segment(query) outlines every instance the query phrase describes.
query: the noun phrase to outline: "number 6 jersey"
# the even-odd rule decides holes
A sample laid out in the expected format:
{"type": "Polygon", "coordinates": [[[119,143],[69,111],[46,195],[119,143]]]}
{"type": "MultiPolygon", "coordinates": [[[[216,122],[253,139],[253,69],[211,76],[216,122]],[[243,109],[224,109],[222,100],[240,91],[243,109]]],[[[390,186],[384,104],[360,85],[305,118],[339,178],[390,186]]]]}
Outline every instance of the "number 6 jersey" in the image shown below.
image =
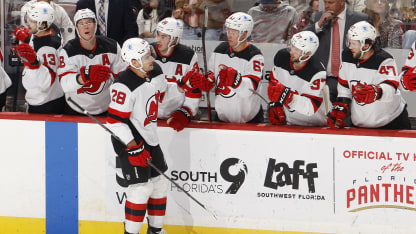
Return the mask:
{"type": "Polygon", "coordinates": [[[214,73],[216,78],[215,99],[215,107],[218,117],[221,121],[237,123],[245,123],[250,121],[257,116],[262,109],[261,108],[260,98],[248,89],[258,90],[257,89],[263,74],[264,58],[259,49],[253,45],[250,44],[240,52],[233,52],[228,42],[224,42],[217,46],[217,47],[212,54],[208,63],[208,70],[214,73]],[[235,89],[230,86],[219,86],[219,82],[218,75],[220,70],[219,66],[222,64],[231,67],[239,72],[242,78],[241,84],[235,89]]]}

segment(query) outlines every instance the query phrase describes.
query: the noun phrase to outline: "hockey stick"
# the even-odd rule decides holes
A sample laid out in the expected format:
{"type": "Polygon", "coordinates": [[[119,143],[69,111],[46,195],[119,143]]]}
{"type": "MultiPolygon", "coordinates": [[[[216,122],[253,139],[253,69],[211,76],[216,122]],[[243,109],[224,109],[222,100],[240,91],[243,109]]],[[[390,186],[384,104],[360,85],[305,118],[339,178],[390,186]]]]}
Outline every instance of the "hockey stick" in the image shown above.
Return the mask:
{"type": "MultiPolygon", "coordinates": [[[[186,191],[178,184],[170,178],[163,172],[158,168],[148,159],[147,160],[147,164],[155,170],[160,174],[164,176],[164,177],[178,188],[183,192],[190,198],[207,211],[213,215],[215,219],[217,219],[216,214],[200,202],[190,194],[186,191]]],[[[86,115],[92,119],[100,126],[105,129],[108,133],[127,148],[128,147],[126,143],[121,140],[118,136],[103,124],[86,110],[79,105],[79,104],[69,97],[68,98],[67,100],[73,104],[78,108],[86,115]]]]}
{"type": "MultiPolygon", "coordinates": [[[[202,48],[204,67],[204,74],[205,78],[209,79],[208,76],[207,60],[206,55],[206,47],[205,40],[206,32],[208,21],[208,8],[209,7],[205,6],[204,13],[204,23],[202,29],[202,48]]],[[[208,119],[211,123],[212,119],[211,112],[211,105],[209,92],[210,91],[206,92],[207,105],[208,111],[208,119]]]]}
{"type": "MultiPolygon", "coordinates": [[[[325,107],[325,114],[328,114],[331,110],[331,105],[332,105],[330,100],[330,96],[329,87],[327,84],[325,84],[322,90],[323,91],[323,95],[325,107]]],[[[322,62],[320,62],[321,65],[326,72],[326,68],[322,62]]]]}
{"type": "Polygon", "coordinates": [[[269,102],[259,93],[253,89],[251,88],[248,89],[256,95],[260,97],[262,101],[263,100],[267,105],[269,110],[270,108],[272,111],[275,116],[278,116],[274,109],[270,107],[273,107],[278,105],[277,102],[269,102]]]}

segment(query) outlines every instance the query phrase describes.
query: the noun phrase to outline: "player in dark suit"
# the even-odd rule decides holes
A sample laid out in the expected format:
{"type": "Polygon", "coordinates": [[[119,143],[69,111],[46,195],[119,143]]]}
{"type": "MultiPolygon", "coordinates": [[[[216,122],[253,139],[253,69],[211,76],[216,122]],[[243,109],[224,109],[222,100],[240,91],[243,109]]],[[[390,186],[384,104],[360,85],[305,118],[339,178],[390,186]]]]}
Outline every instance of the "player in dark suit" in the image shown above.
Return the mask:
{"type": "MultiPolygon", "coordinates": [[[[107,24],[107,36],[115,40],[122,46],[123,42],[128,39],[134,37],[138,37],[138,28],[134,14],[129,0],[105,0],[108,1],[108,8],[106,26],[107,24]]],[[[97,12],[95,2],[94,0],[79,0],[76,4],[76,10],[87,8],[91,10],[95,13],[97,12]]],[[[97,30],[96,34],[99,35],[99,30],[97,30]]]]}
{"type": "Polygon", "coordinates": [[[338,21],[340,29],[344,28],[343,33],[340,33],[340,50],[339,55],[342,55],[342,50],[347,49],[345,43],[342,43],[349,28],[354,24],[360,21],[368,21],[369,19],[368,15],[358,12],[350,10],[346,7],[346,0],[325,0],[325,11],[317,12],[311,20],[309,25],[304,28],[304,31],[311,31],[317,34],[320,45],[315,55],[327,70],[327,83],[330,89],[331,101],[334,102],[337,96],[337,78],[331,73],[329,60],[330,58],[330,47],[332,40],[333,20],[335,17],[339,17],[338,21]]]}

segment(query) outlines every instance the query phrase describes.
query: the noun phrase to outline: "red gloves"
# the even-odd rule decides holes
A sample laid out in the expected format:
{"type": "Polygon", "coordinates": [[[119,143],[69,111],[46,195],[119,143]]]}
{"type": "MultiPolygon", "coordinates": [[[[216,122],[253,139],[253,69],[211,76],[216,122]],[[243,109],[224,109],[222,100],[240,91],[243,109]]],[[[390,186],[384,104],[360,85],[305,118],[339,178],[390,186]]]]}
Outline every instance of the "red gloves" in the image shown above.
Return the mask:
{"type": "Polygon", "coordinates": [[[14,30],[14,36],[20,41],[26,43],[28,43],[32,34],[30,33],[28,28],[21,26],[14,30]]]}
{"type": "Polygon", "coordinates": [[[198,70],[199,69],[194,68],[193,70],[187,72],[183,78],[182,80],[178,81],[178,83],[179,87],[183,88],[186,92],[192,91],[194,89],[198,88],[202,91],[208,92],[214,87],[215,83],[215,78],[213,74],[208,72],[207,76],[209,77],[205,78],[204,74],[200,74],[198,70]]]}
{"type": "Polygon", "coordinates": [[[403,86],[406,90],[413,91],[415,91],[416,89],[416,71],[416,67],[413,67],[405,72],[403,76],[401,81],[403,86]]]}
{"type": "Polygon", "coordinates": [[[81,77],[84,83],[90,83],[88,82],[95,83],[100,83],[105,81],[109,79],[112,72],[110,68],[104,65],[96,64],[97,65],[82,66],[80,70],[81,77]]]}
{"type": "Polygon", "coordinates": [[[136,166],[144,167],[148,166],[147,160],[148,158],[151,162],[152,160],[150,154],[144,147],[143,141],[141,141],[140,144],[133,146],[130,147],[125,149],[126,153],[128,154],[128,158],[131,165],[136,166]]]}
{"type": "Polygon", "coordinates": [[[173,113],[169,118],[167,122],[170,127],[177,131],[179,131],[183,130],[185,126],[189,123],[192,118],[192,114],[190,110],[186,107],[182,107],[173,113]]]}
{"type": "Polygon", "coordinates": [[[370,85],[358,83],[357,85],[352,86],[352,95],[357,102],[358,103],[370,104],[381,98],[382,92],[381,88],[373,84],[370,85]]]}
{"type": "Polygon", "coordinates": [[[276,102],[280,103],[281,106],[285,106],[289,108],[289,104],[293,97],[294,93],[294,92],[291,91],[289,87],[287,87],[280,83],[274,80],[270,80],[270,82],[268,88],[268,96],[270,101],[272,102],[276,102]]]}
{"type": "Polygon", "coordinates": [[[231,67],[230,67],[223,65],[219,65],[221,66],[221,70],[219,72],[219,80],[220,78],[219,85],[220,87],[225,86],[230,86],[234,88],[238,88],[238,87],[241,83],[242,79],[241,74],[231,67]]]}
{"type": "Polygon", "coordinates": [[[284,110],[282,106],[278,103],[274,102],[269,105],[268,115],[269,121],[273,124],[277,125],[281,125],[285,124],[286,120],[284,110]]]}
{"type": "Polygon", "coordinates": [[[327,122],[330,127],[331,128],[335,129],[336,128],[344,128],[346,125],[344,121],[349,110],[349,108],[347,104],[340,102],[334,102],[333,105],[332,110],[328,115],[328,117],[327,122]]]}
{"type": "Polygon", "coordinates": [[[20,59],[24,64],[24,66],[29,68],[30,69],[36,69],[40,67],[40,64],[37,58],[36,52],[34,50],[30,45],[26,43],[23,43],[16,46],[14,46],[11,48],[15,54],[17,54],[20,59]]]}

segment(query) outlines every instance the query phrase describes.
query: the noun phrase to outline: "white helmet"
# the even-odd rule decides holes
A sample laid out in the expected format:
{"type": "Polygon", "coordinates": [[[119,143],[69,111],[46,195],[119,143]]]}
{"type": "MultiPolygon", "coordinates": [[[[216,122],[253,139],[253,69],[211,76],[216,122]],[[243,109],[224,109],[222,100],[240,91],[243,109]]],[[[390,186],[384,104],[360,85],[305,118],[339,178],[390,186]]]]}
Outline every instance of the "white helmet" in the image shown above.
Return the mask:
{"type": "Polygon", "coordinates": [[[131,66],[142,71],[142,72],[147,73],[141,68],[143,68],[143,64],[142,57],[150,51],[151,52],[152,52],[152,48],[149,43],[145,40],[140,38],[130,38],[124,42],[121,51],[121,55],[124,61],[125,61],[131,66]],[[133,65],[132,60],[137,60],[141,66],[137,67],[133,65]]]}
{"type": "Polygon", "coordinates": [[[309,60],[314,54],[318,48],[319,46],[319,40],[315,33],[314,33],[310,31],[302,31],[300,32],[299,32],[294,35],[293,36],[291,40],[291,45],[295,46],[297,48],[302,51],[302,55],[299,59],[300,62],[303,62],[309,60]],[[306,55],[309,52],[311,52],[311,55],[307,57],[309,58],[303,59],[301,58],[306,55]]]}
{"type": "Polygon", "coordinates": [[[156,31],[163,33],[164,33],[170,36],[170,41],[168,47],[169,49],[179,44],[179,41],[182,36],[183,32],[183,26],[182,22],[172,17],[168,17],[159,22],[157,26],[156,31]],[[173,43],[176,38],[177,38],[177,42],[173,43]]]}
{"type": "Polygon", "coordinates": [[[28,10],[26,14],[29,19],[37,22],[37,28],[38,32],[46,30],[51,27],[52,22],[53,24],[54,18],[54,10],[50,4],[46,2],[35,2],[28,10]],[[42,29],[41,30],[42,23],[46,23],[46,28],[42,29]]]}
{"type": "Polygon", "coordinates": [[[158,31],[169,35],[172,37],[174,37],[181,38],[183,33],[183,26],[182,22],[172,17],[168,17],[159,22],[156,29],[158,31]]]}
{"type": "MultiPolygon", "coordinates": [[[[78,22],[79,21],[83,19],[93,19],[96,24],[97,20],[94,12],[87,8],[83,9],[81,9],[76,12],[74,16],[74,18],[75,26],[78,37],[85,41],[89,42],[90,41],[94,39],[94,37],[90,37],[92,38],[88,40],[83,39],[79,33],[77,28],[78,22]]],[[[95,25],[94,34],[92,35],[95,35],[97,29],[97,25],[95,25]]]]}
{"type": "Polygon", "coordinates": [[[360,49],[361,53],[361,57],[360,58],[364,55],[364,53],[370,50],[372,46],[371,44],[367,50],[363,51],[362,49],[364,46],[367,39],[372,41],[373,42],[375,41],[376,37],[376,31],[374,27],[369,23],[366,21],[361,21],[356,23],[349,28],[348,33],[347,35],[350,40],[355,40],[359,41],[361,45],[360,49]]]}
{"type": "Polygon", "coordinates": [[[96,17],[94,12],[87,8],[83,9],[81,9],[76,12],[74,16],[75,27],[77,25],[78,21],[83,19],[90,18],[94,19],[94,22],[97,22],[96,17]]]}
{"type": "Polygon", "coordinates": [[[241,43],[243,41],[247,39],[251,34],[253,27],[254,23],[252,17],[249,15],[245,13],[241,12],[236,12],[228,17],[225,22],[224,26],[227,28],[234,29],[239,31],[239,35],[238,44],[234,47],[238,47],[241,43]],[[247,36],[244,40],[240,41],[240,37],[242,36],[245,31],[247,31],[247,36]]]}

